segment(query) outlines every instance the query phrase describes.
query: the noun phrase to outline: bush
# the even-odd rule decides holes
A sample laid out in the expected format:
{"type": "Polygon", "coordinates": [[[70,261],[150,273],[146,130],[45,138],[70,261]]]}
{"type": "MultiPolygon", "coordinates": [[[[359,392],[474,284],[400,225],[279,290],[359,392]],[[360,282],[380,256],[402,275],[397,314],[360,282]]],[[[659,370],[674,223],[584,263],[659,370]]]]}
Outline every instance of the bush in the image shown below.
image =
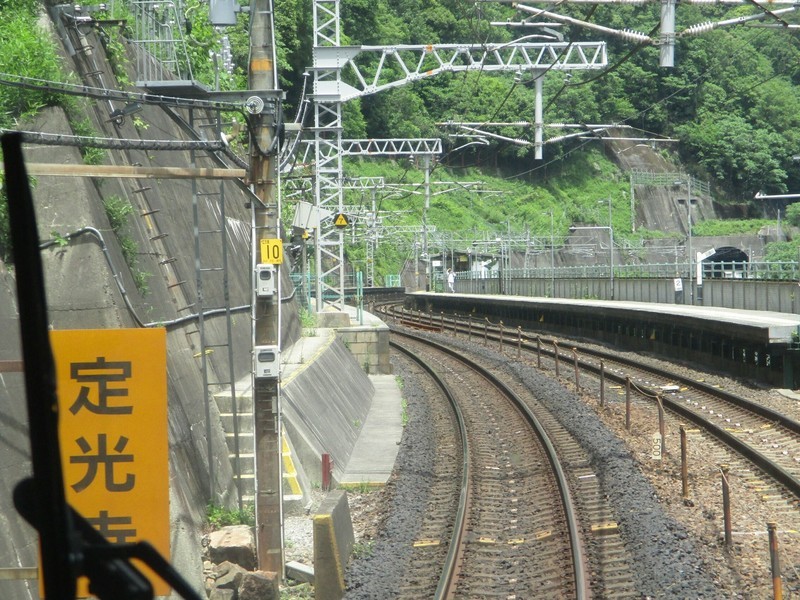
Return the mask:
{"type": "Polygon", "coordinates": [[[213,529],[218,529],[222,527],[234,525],[244,525],[255,526],[255,511],[253,505],[244,505],[243,510],[231,509],[212,504],[207,505],[207,519],[209,526],[213,529]]]}
{"type": "MultiPolygon", "coordinates": [[[[4,19],[0,20],[0,72],[16,74],[48,81],[63,81],[60,65],[54,48],[47,33],[36,24],[36,16],[34,12],[9,6],[3,10],[4,19]]],[[[0,87],[0,126],[9,127],[19,118],[37,111],[44,106],[59,105],[62,98],[57,94],[45,91],[33,91],[6,85],[0,87]]]]}

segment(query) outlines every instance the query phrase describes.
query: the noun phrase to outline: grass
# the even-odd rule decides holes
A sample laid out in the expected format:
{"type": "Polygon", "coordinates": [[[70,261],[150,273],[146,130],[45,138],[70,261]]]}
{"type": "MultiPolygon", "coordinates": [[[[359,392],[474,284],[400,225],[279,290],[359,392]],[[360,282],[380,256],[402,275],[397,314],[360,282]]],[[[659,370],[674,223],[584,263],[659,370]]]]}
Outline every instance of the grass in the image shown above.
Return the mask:
{"type": "Polygon", "coordinates": [[[206,517],[209,526],[213,529],[218,529],[222,527],[233,525],[244,525],[255,526],[255,513],[254,506],[250,505],[245,505],[241,511],[238,509],[231,509],[210,503],[207,507],[206,517]]]}
{"type": "Polygon", "coordinates": [[[299,317],[302,330],[302,335],[305,337],[311,337],[316,336],[316,328],[318,324],[317,314],[302,306],[299,311],[299,317]]]}
{"type": "Polygon", "coordinates": [[[138,256],[139,248],[137,242],[126,232],[129,216],[135,212],[130,202],[117,196],[111,196],[103,199],[103,205],[111,228],[117,237],[122,254],[131,272],[137,290],[143,295],[149,294],[149,278],[153,275],[138,269],[138,256]]]}
{"type": "Polygon", "coordinates": [[[315,598],[315,591],[313,585],[306,583],[301,583],[294,585],[287,585],[281,588],[280,593],[280,600],[309,600],[315,598]]]}
{"type": "Polygon", "coordinates": [[[340,484],[339,488],[346,491],[351,492],[363,494],[369,493],[373,489],[369,482],[365,482],[361,481],[363,482],[348,484],[340,484]]]}
{"type": "Polygon", "coordinates": [[[361,541],[354,544],[353,549],[353,557],[357,559],[368,557],[371,555],[374,549],[372,540],[367,541],[361,541]]]}
{"type": "MultiPolygon", "coordinates": [[[[437,233],[451,233],[462,239],[494,240],[498,237],[554,237],[556,243],[568,235],[570,226],[574,224],[607,226],[609,222],[609,198],[611,202],[611,219],[617,244],[629,237],[639,237],[631,231],[631,208],[628,193],[628,180],[598,148],[574,153],[569,164],[560,168],[561,172],[544,180],[525,183],[472,169],[447,171],[445,167],[437,167],[431,179],[462,182],[445,189],[432,188],[433,196],[426,216],[428,224],[435,225],[437,233]],[[465,183],[481,181],[478,194],[465,183]]],[[[345,169],[350,176],[383,176],[387,182],[423,185],[424,174],[421,169],[411,168],[403,161],[347,160],[345,169]]],[[[399,273],[415,242],[414,233],[396,233],[391,244],[378,244],[374,253],[376,281],[382,281],[387,274],[399,273]]],[[[408,184],[409,192],[397,198],[383,198],[380,210],[394,213],[392,225],[405,226],[410,231],[421,222],[424,201],[420,195],[411,195],[412,189],[408,184]]],[[[347,259],[354,264],[366,264],[366,249],[363,242],[346,248],[347,259]]],[[[346,192],[346,201],[356,205],[360,203],[357,192],[346,192]]],[[[434,246],[430,251],[435,254],[447,249],[434,246]]]]}

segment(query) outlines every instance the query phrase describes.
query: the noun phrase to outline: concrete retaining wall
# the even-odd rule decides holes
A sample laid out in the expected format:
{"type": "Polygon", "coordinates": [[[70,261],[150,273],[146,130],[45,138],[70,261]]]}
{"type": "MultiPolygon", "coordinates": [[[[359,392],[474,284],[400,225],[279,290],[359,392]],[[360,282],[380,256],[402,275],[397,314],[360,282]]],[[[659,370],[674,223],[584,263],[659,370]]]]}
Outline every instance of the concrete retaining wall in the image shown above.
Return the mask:
{"type": "Polygon", "coordinates": [[[330,454],[334,462],[333,476],[336,480],[340,480],[351,454],[361,428],[365,421],[374,396],[374,385],[338,336],[331,336],[322,350],[312,362],[282,385],[284,422],[295,451],[308,479],[317,486],[322,483],[321,458],[323,453],[330,454]]]}
{"type": "Polygon", "coordinates": [[[358,311],[355,307],[345,306],[345,311],[325,311],[317,314],[318,323],[323,327],[332,327],[364,371],[368,374],[392,374],[393,370],[390,361],[389,335],[390,331],[387,325],[371,313],[364,310],[358,311]]]}
{"type": "Polygon", "coordinates": [[[344,344],[353,355],[356,361],[367,374],[392,374],[393,370],[390,361],[389,334],[389,327],[381,323],[380,325],[368,325],[336,330],[339,336],[344,344]]]}

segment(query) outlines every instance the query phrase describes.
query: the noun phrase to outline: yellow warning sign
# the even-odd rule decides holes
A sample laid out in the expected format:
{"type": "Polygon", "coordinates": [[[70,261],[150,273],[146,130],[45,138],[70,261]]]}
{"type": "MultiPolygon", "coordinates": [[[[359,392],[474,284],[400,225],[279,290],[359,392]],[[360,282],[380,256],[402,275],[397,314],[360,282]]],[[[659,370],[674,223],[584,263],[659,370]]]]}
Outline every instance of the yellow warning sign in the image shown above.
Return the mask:
{"type": "MultiPolygon", "coordinates": [[[[159,329],[76,330],[54,330],[50,334],[56,366],[59,415],[59,432],[66,497],[70,504],[112,543],[129,543],[147,539],[168,561],[170,549],[166,352],[166,331],[159,329]]],[[[169,595],[169,586],[142,565],[137,564],[152,582],[157,596],[169,595]]],[[[80,589],[81,598],[88,596],[85,580],[80,589]]]]}
{"type": "Polygon", "coordinates": [[[344,213],[340,213],[335,216],[334,223],[335,227],[343,228],[349,226],[349,219],[344,213]]]}

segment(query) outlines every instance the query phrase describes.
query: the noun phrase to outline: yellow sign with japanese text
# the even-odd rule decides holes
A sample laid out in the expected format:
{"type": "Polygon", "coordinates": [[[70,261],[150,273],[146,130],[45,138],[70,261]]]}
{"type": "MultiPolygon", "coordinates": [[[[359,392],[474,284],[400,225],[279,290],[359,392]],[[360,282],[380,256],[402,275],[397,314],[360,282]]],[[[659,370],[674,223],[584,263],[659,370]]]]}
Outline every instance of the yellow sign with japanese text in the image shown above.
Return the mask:
{"type": "MultiPolygon", "coordinates": [[[[66,496],[69,503],[112,543],[128,543],[145,540],[152,544],[167,561],[170,553],[166,348],[166,331],[162,329],[118,329],[114,330],[53,330],[50,335],[56,366],[60,444],[66,496]]],[[[169,586],[139,562],[140,567],[153,585],[157,596],[169,595],[169,586]]],[[[80,594],[88,597],[86,582],[81,582],[80,594]]]]}

